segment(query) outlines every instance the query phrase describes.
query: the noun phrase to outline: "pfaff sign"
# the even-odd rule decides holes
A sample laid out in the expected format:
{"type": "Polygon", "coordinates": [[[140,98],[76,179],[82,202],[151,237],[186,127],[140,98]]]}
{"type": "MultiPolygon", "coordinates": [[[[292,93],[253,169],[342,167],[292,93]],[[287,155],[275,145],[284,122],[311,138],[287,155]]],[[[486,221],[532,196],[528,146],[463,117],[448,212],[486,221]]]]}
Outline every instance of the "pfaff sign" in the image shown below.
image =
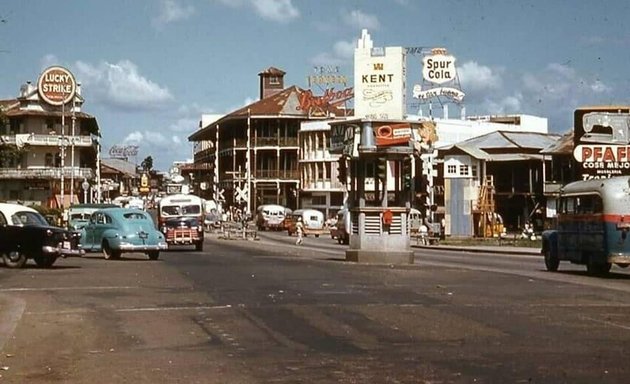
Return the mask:
{"type": "Polygon", "coordinates": [[[592,145],[578,145],[574,150],[573,155],[577,162],[581,164],[583,175],[582,173],[583,180],[594,178],[608,177],[627,174],[630,167],[630,146],[624,145],[609,145],[596,144],[592,145]]]}
{"type": "Polygon", "coordinates": [[[426,81],[437,84],[442,84],[454,80],[456,76],[455,59],[452,55],[435,54],[433,55],[425,56],[423,59],[423,69],[422,71],[423,77],[426,81]]]}
{"type": "Polygon", "coordinates": [[[46,69],[40,76],[38,80],[38,91],[40,96],[43,101],[51,105],[58,106],[66,104],[74,98],[76,93],[76,82],[72,73],[65,68],[58,66],[54,66],[46,69]]]}

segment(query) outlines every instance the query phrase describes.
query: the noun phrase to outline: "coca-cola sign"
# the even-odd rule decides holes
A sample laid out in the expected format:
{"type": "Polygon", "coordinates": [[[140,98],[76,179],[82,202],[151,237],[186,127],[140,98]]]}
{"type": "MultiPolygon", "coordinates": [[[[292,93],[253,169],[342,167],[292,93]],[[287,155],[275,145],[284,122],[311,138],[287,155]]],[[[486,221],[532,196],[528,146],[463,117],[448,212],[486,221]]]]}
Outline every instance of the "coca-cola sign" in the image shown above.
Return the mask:
{"type": "Polygon", "coordinates": [[[110,148],[109,152],[109,156],[121,158],[132,157],[137,156],[139,145],[115,145],[110,148]]]}

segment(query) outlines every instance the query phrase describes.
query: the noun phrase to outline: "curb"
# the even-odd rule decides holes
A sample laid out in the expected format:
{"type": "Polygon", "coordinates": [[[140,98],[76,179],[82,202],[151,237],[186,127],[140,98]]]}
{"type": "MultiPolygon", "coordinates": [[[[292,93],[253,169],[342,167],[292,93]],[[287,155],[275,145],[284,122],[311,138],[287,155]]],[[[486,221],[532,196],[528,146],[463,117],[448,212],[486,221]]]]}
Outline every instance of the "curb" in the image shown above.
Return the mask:
{"type": "Polygon", "coordinates": [[[526,249],[521,248],[499,247],[472,247],[460,246],[438,245],[429,246],[421,245],[413,245],[410,247],[415,248],[450,251],[479,253],[521,255],[536,257],[541,256],[540,249],[536,248],[526,249]]]}

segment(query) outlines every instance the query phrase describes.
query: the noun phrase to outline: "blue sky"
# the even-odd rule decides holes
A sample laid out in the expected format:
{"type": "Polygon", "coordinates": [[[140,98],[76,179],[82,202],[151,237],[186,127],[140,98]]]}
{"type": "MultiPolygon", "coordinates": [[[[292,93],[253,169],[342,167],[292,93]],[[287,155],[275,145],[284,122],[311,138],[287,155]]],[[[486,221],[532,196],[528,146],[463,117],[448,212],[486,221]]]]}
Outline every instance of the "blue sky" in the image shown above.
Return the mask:
{"type": "MultiPolygon", "coordinates": [[[[564,133],[572,127],[572,112],[577,106],[608,103],[630,104],[630,28],[627,24],[630,6],[627,0],[542,1],[512,0],[381,0],[377,1],[329,0],[31,0],[1,2],[0,16],[0,99],[17,97],[20,85],[29,80],[35,82],[43,69],[53,64],[68,67],[83,86],[84,111],[96,116],[102,131],[104,154],[114,144],[139,144],[138,164],[145,156],[152,156],[157,169],[167,170],[172,161],[192,158],[192,147],[186,138],[196,129],[202,113],[226,113],[258,99],[258,73],[272,65],[287,72],[284,84],[304,87],[314,65],[336,65],[352,80],[353,71],[352,51],[363,27],[368,29],[376,46],[445,47],[455,57],[468,115],[514,113],[531,114],[549,118],[550,132],[564,133]]],[[[419,58],[408,58],[408,89],[420,78],[419,58]]],[[[407,110],[412,113],[418,108],[411,104],[407,110]]]]}

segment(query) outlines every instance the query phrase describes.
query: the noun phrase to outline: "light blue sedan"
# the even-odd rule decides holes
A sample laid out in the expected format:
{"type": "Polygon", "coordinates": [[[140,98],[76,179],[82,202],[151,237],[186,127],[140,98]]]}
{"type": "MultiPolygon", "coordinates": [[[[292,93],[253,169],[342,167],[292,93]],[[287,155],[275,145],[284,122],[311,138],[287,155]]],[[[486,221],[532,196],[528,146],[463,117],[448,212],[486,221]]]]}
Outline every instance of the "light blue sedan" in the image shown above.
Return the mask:
{"type": "Polygon", "coordinates": [[[119,259],[123,253],[140,252],[147,254],[150,260],[158,260],[159,252],[168,248],[164,235],[156,229],[153,220],[149,214],[139,209],[117,208],[105,208],[92,213],[90,219],[81,232],[80,246],[86,252],[103,252],[105,259],[119,259]]]}

